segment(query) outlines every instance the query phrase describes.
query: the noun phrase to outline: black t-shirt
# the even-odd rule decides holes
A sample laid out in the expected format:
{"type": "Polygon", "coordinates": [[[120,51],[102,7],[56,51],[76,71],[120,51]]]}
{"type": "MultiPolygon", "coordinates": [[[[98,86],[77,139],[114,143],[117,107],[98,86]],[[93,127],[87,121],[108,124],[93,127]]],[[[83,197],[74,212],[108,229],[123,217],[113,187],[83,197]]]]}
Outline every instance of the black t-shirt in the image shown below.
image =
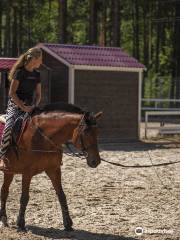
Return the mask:
{"type": "Polygon", "coordinates": [[[33,103],[33,99],[34,91],[38,83],[40,83],[40,72],[36,71],[38,70],[33,70],[32,72],[28,71],[23,67],[24,68],[17,69],[14,75],[13,79],[17,80],[19,81],[19,85],[17,89],[16,93],[19,98],[20,99],[28,105],[30,105],[33,103]]]}

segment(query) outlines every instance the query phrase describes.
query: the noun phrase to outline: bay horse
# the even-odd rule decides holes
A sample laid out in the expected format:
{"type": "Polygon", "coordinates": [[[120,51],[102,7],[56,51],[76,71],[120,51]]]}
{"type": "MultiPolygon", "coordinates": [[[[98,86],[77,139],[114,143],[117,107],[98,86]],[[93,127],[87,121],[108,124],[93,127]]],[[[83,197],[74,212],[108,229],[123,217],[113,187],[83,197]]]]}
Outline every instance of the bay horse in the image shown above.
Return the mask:
{"type": "Polygon", "coordinates": [[[19,231],[26,231],[25,224],[25,213],[29,198],[29,190],[32,177],[44,171],[50,179],[57,195],[62,211],[63,223],[65,230],[70,231],[74,229],[72,227],[73,223],[69,213],[66,197],[61,182],[61,169],[63,150],[62,145],[71,140],[74,146],[78,149],[83,151],[86,155],[87,164],[93,168],[97,167],[101,161],[98,148],[97,139],[97,120],[101,117],[102,112],[97,113],[95,115],[89,112],[84,111],[80,108],[71,104],[57,103],[59,104],[50,104],[45,106],[41,109],[35,109],[32,114],[22,135],[18,143],[17,152],[11,146],[7,152],[7,158],[9,159],[11,168],[9,171],[4,171],[4,181],[1,190],[1,201],[0,218],[3,226],[8,226],[6,211],[6,203],[9,192],[9,188],[15,174],[22,174],[22,191],[20,201],[20,208],[17,220],[17,226],[19,231]]]}

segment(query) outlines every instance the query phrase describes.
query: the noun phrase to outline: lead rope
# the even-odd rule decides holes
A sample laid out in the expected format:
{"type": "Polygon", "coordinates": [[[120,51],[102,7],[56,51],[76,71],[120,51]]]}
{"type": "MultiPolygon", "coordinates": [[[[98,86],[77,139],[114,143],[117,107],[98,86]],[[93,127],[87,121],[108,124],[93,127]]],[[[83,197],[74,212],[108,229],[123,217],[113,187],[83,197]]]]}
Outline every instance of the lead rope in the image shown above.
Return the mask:
{"type": "MultiPolygon", "coordinates": [[[[156,174],[161,184],[170,194],[173,197],[177,200],[179,201],[179,200],[163,182],[160,177],[158,172],[157,171],[155,167],[157,167],[171,165],[175,164],[180,163],[180,161],[169,162],[167,163],[153,164],[153,162],[150,154],[148,150],[148,155],[151,162],[151,165],[125,165],[117,163],[112,162],[101,158],[101,160],[112,165],[118,166],[124,168],[149,168],[153,167],[156,174]]],[[[67,143],[65,144],[68,149],[71,153],[72,154],[66,153],[65,153],[66,155],[73,156],[83,159],[86,159],[85,154],[82,150],[82,153],[78,153],[78,154],[73,151],[70,147],[70,143],[67,143]]],[[[59,147],[48,137],[41,131],[40,130],[33,122],[31,117],[30,117],[32,124],[44,138],[48,141],[57,149],[61,150],[63,149],[59,149],[59,147]]]]}
{"type": "MultiPolygon", "coordinates": [[[[148,150],[148,155],[151,162],[151,165],[125,165],[117,163],[111,162],[102,158],[100,159],[103,161],[112,165],[118,166],[124,168],[151,168],[153,167],[157,177],[160,183],[169,193],[174,199],[179,201],[179,200],[171,191],[164,183],[161,179],[157,170],[156,167],[160,167],[164,166],[171,165],[178,163],[180,163],[180,161],[171,162],[158,164],[153,164],[152,158],[149,151],[148,150]]],[[[81,155],[77,155],[69,146],[69,145],[68,143],[68,148],[71,152],[73,156],[78,157],[82,159],[82,153],[81,155]]]]}
{"type": "Polygon", "coordinates": [[[179,201],[180,199],[177,198],[172,192],[164,183],[160,177],[158,172],[156,168],[157,167],[163,166],[170,165],[177,163],[179,163],[180,161],[166,163],[158,164],[153,164],[153,161],[150,153],[148,149],[147,153],[148,151],[149,160],[150,158],[151,165],[141,165],[137,166],[125,165],[111,162],[106,160],[102,158],[100,159],[103,161],[108,163],[112,165],[119,166],[123,168],[148,168],[153,167],[157,177],[160,183],[169,193],[174,199],[179,201]]]}
{"type": "Polygon", "coordinates": [[[159,167],[164,166],[171,165],[175,164],[180,163],[180,161],[169,162],[165,163],[156,164],[146,165],[125,165],[109,161],[102,158],[101,159],[101,160],[108,163],[112,165],[118,166],[124,168],[144,168],[159,167]]]}
{"type": "MultiPolygon", "coordinates": [[[[163,163],[158,164],[144,165],[125,165],[117,163],[112,162],[105,159],[101,158],[101,160],[110,164],[124,168],[142,168],[159,167],[164,166],[171,165],[175,164],[180,163],[180,160],[178,161],[163,163]]],[[[33,127],[35,127],[35,128],[40,134],[42,136],[53,146],[54,146],[57,151],[47,151],[50,152],[59,152],[63,149],[61,148],[60,148],[47,136],[41,131],[39,127],[34,124],[31,117],[30,118],[30,119],[32,123],[33,127]]],[[[81,153],[75,153],[70,146],[71,143],[65,143],[65,144],[67,148],[70,152],[71,153],[64,153],[67,155],[77,157],[83,159],[85,159],[86,158],[85,153],[83,150],[81,153]]],[[[41,150],[31,150],[34,151],[43,151],[41,150]]],[[[44,152],[46,152],[45,150],[44,152]]]]}
{"type": "MultiPolygon", "coordinates": [[[[154,170],[156,174],[156,175],[159,180],[162,186],[163,184],[164,187],[170,194],[172,196],[176,199],[174,200],[178,200],[178,203],[180,199],[177,198],[166,185],[165,185],[160,177],[158,172],[156,168],[154,168],[154,170]]],[[[148,152],[149,158],[153,166],[153,164],[152,159],[150,154],[148,150],[148,152]]],[[[165,140],[168,140],[168,138],[165,138],[165,140]]],[[[170,179],[170,181],[172,185],[172,181],[170,179]]],[[[175,143],[176,148],[177,146],[177,144],[175,143]]],[[[175,162],[177,163],[180,161],[175,162]]],[[[179,207],[179,204],[178,205],[179,207]]]]}
{"type": "Polygon", "coordinates": [[[172,192],[164,183],[160,177],[158,172],[157,169],[156,169],[154,164],[153,163],[152,157],[151,156],[149,152],[149,150],[147,151],[148,153],[148,155],[151,162],[152,166],[153,167],[157,177],[159,180],[159,181],[163,187],[167,190],[172,197],[179,201],[180,199],[177,198],[172,192]]]}
{"type": "MultiPolygon", "coordinates": [[[[160,167],[180,163],[180,161],[176,161],[164,163],[154,164],[153,165],[152,160],[151,162],[152,164],[150,165],[124,165],[122,164],[109,161],[103,158],[99,158],[103,161],[112,165],[118,166],[124,168],[143,168],[160,167]]],[[[85,159],[85,156],[83,152],[82,153],[78,153],[78,154],[74,152],[70,146],[71,143],[67,143],[65,144],[68,149],[71,153],[72,154],[66,153],[66,154],[70,156],[78,157],[82,159],[85,159]]],[[[149,157],[150,159],[150,154],[148,151],[149,157]]]]}

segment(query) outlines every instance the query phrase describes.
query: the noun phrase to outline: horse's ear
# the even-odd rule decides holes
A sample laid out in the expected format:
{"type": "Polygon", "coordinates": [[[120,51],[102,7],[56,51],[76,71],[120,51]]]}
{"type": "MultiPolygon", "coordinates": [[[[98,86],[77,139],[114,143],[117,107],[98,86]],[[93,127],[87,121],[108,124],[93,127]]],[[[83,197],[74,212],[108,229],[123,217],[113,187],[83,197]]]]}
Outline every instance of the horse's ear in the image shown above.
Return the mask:
{"type": "Polygon", "coordinates": [[[103,112],[99,112],[94,115],[94,117],[97,119],[95,120],[99,120],[102,116],[103,112]]]}

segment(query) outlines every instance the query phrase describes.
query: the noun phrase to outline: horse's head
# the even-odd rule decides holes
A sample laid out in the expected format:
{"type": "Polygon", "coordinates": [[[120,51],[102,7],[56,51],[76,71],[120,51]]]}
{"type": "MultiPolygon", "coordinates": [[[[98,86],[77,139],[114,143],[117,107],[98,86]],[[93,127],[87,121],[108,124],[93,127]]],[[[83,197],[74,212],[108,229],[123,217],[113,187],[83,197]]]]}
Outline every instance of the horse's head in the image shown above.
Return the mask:
{"type": "Polygon", "coordinates": [[[80,150],[83,151],[86,156],[87,162],[88,165],[93,168],[97,167],[100,163],[101,162],[98,148],[97,143],[97,137],[98,133],[97,124],[97,120],[101,117],[102,113],[103,112],[100,112],[95,115],[94,115],[91,113],[88,112],[84,114],[79,124],[75,129],[73,135],[72,141],[75,147],[80,150]]]}

